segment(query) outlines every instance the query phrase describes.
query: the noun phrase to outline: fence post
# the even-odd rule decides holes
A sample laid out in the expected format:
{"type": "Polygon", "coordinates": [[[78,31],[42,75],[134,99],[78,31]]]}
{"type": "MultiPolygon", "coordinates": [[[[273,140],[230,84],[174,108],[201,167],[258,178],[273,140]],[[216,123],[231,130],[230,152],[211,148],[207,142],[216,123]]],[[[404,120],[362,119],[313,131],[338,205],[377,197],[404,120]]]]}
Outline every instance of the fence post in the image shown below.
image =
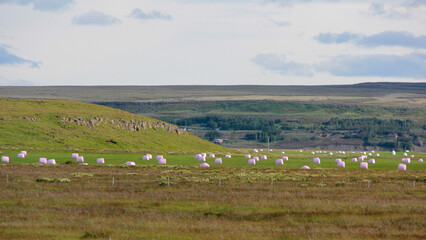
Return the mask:
{"type": "Polygon", "coordinates": [[[114,176],[112,179],[112,186],[114,186],[114,176]]]}
{"type": "Polygon", "coordinates": [[[370,188],[370,181],[368,181],[368,188],[370,188]]]}
{"type": "Polygon", "coordinates": [[[323,186],[323,179],[321,183],[321,189],[323,186]]]}
{"type": "Polygon", "coordinates": [[[168,183],[167,183],[169,187],[170,185],[170,177],[168,177],[168,183]]]}

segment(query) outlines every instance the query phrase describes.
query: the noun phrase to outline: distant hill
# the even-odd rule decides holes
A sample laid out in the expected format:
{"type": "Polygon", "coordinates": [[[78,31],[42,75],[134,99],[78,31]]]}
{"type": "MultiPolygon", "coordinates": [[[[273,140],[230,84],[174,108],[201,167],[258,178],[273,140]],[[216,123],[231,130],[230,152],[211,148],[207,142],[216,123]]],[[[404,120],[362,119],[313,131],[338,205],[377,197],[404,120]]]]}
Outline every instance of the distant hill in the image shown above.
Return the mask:
{"type": "Polygon", "coordinates": [[[0,149],[74,150],[124,152],[128,151],[137,152],[196,152],[207,151],[224,152],[225,148],[201,139],[170,124],[154,119],[103,106],[92,104],[70,101],[48,100],[22,100],[0,99],[0,149]]]}

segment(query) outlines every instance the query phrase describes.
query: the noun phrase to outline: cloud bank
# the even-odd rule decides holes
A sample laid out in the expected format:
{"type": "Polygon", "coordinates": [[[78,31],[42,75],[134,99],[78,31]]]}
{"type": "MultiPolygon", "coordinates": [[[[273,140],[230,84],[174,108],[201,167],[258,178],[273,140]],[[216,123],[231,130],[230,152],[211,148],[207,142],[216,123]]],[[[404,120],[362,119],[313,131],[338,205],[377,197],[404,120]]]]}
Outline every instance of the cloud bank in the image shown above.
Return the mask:
{"type": "Polygon", "coordinates": [[[136,8],[131,12],[130,16],[134,18],[145,20],[157,20],[155,19],[161,20],[165,20],[169,21],[172,20],[172,16],[168,14],[164,14],[158,11],[145,12],[140,9],[136,8]]]}
{"type": "Polygon", "coordinates": [[[70,5],[74,3],[74,0],[0,0],[0,4],[9,4],[24,5],[22,6],[28,5],[32,5],[35,10],[44,11],[55,11],[67,9],[70,5]]]}
{"type": "Polygon", "coordinates": [[[121,23],[121,21],[113,16],[107,15],[101,12],[96,11],[92,11],[74,17],[72,21],[74,25],[92,25],[107,26],[121,23]]]}
{"type": "Polygon", "coordinates": [[[39,63],[19,57],[11,53],[4,47],[1,47],[0,45],[0,65],[28,65],[28,63],[31,68],[39,68],[39,63]]]}

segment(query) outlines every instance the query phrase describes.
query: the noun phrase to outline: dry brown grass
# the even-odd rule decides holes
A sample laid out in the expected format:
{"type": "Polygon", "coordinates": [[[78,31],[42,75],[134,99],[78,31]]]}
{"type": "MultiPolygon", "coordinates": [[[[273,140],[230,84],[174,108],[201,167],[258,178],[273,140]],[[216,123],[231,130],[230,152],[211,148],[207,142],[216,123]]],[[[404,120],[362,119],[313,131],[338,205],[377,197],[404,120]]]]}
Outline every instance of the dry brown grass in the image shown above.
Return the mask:
{"type": "Polygon", "coordinates": [[[89,238],[110,239],[378,239],[425,239],[426,194],[425,175],[424,171],[399,172],[395,171],[321,170],[297,170],[231,168],[213,168],[208,170],[188,167],[122,167],[65,165],[51,166],[25,165],[0,165],[0,239],[84,239],[89,238]],[[68,178],[70,183],[52,183],[36,182],[37,177],[68,178]],[[172,185],[166,185],[168,176],[172,185]],[[7,173],[10,180],[6,184],[7,173]],[[275,179],[271,188],[271,178],[275,179]],[[322,180],[326,186],[320,187],[322,180]],[[221,187],[217,186],[220,177],[221,187]],[[112,177],[116,182],[112,186],[112,177]]]}

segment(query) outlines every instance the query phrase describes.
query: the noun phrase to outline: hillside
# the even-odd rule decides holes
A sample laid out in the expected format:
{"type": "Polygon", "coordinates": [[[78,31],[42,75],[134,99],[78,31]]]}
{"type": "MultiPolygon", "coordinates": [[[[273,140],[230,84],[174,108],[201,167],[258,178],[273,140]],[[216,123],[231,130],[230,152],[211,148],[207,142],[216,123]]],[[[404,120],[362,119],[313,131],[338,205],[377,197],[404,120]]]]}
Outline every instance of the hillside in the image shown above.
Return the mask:
{"type": "Polygon", "coordinates": [[[99,105],[69,101],[43,100],[22,100],[0,99],[0,149],[53,150],[59,150],[125,152],[129,151],[134,152],[148,151],[153,152],[194,152],[209,151],[222,152],[224,148],[201,139],[189,133],[183,131],[176,126],[154,119],[99,105]]]}

